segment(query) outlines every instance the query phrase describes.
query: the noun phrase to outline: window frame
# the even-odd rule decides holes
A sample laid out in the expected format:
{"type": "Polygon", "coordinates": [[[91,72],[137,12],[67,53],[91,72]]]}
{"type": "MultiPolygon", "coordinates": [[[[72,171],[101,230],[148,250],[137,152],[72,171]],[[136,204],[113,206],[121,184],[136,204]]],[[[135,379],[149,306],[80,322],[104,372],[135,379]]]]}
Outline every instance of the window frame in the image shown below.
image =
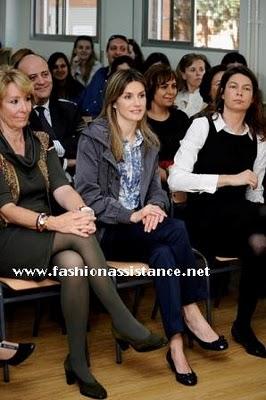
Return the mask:
{"type": "Polygon", "coordinates": [[[230,51],[239,51],[239,48],[232,50],[227,49],[223,48],[205,47],[198,47],[193,45],[193,41],[195,28],[194,14],[195,8],[195,0],[192,0],[191,11],[191,21],[194,21],[192,25],[191,32],[192,41],[182,41],[164,40],[148,39],[149,21],[149,0],[142,2],[142,27],[144,27],[142,30],[142,46],[162,48],[163,47],[169,48],[184,49],[202,53],[207,51],[208,52],[217,52],[222,53],[230,51]]]}
{"type": "MultiPolygon", "coordinates": [[[[69,42],[73,42],[73,38],[74,39],[80,35],[51,34],[42,34],[36,33],[36,0],[31,0],[31,30],[30,35],[32,40],[54,41],[69,42]]],[[[96,30],[96,35],[91,37],[94,42],[98,42],[100,38],[100,33],[101,29],[100,25],[101,21],[101,0],[97,0],[97,7],[96,30]]],[[[62,30],[65,31],[66,27],[66,4],[65,0],[63,0],[62,12],[63,16],[62,25],[62,30]]]]}

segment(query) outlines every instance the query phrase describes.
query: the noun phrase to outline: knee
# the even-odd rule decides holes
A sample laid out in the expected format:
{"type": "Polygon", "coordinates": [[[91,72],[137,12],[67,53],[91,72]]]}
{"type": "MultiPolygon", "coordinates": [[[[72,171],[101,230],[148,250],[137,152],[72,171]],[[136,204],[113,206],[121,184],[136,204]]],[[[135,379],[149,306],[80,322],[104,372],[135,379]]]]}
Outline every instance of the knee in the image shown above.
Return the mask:
{"type": "Polygon", "coordinates": [[[186,226],[184,222],[185,221],[183,221],[179,219],[169,218],[168,227],[169,225],[168,230],[174,240],[179,240],[184,238],[187,239],[188,237],[186,226]]]}

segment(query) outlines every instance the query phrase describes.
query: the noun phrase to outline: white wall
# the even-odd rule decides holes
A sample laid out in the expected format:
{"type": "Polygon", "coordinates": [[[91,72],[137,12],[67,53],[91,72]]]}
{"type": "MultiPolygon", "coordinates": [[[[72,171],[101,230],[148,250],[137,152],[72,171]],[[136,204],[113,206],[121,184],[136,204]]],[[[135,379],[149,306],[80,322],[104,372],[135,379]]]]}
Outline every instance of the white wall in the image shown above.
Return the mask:
{"type": "MultiPolygon", "coordinates": [[[[0,0],[0,11],[5,4],[6,8],[5,15],[0,15],[0,24],[5,33],[5,45],[14,49],[14,51],[22,47],[28,47],[41,54],[47,58],[54,51],[62,51],[70,56],[73,43],[71,42],[48,41],[36,40],[31,38],[30,25],[31,10],[30,9],[31,0],[0,0]]],[[[266,36],[266,0],[241,0],[240,41],[240,52],[246,56],[249,65],[258,76],[261,87],[266,94],[265,70],[266,52],[264,48],[264,39],[266,36]]],[[[142,4],[144,0],[102,0],[102,5],[101,16],[102,22],[99,43],[95,45],[96,51],[105,62],[104,55],[106,42],[109,36],[115,33],[120,33],[135,39],[141,44],[142,38],[142,4]]],[[[154,51],[160,51],[165,53],[169,58],[174,69],[180,58],[186,53],[192,50],[186,50],[175,48],[151,47],[141,47],[145,56],[154,51]]],[[[219,63],[225,53],[218,51],[211,51],[200,49],[208,58],[212,65],[219,63]]]]}

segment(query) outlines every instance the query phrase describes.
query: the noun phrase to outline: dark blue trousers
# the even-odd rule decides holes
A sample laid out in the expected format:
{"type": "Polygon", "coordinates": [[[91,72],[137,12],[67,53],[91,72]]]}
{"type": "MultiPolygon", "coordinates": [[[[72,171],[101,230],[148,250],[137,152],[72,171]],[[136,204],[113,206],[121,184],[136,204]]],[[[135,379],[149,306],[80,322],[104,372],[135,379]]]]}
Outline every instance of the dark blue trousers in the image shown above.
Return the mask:
{"type": "Polygon", "coordinates": [[[162,223],[158,224],[156,230],[149,233],[144,232],[143,223],[130,224],[105,225],[106,229],[101,242],[101,245],[106,258],[110,260],[133,261],[142,261],[148,263],[151,268],[171,269],[178,268],[181,272],[181,276],[170,275],[154,277],[154,281],[157,298],[159,302],[163,324],[167,337],[170,338],[175,334],[184,331],[184,326],[182,312],[182,306],[193,303],[206,298],[206,294],[205,277],[186,276],[187,268],[197,268],[184,222],[176,219],[166,218],[162,223]]]}

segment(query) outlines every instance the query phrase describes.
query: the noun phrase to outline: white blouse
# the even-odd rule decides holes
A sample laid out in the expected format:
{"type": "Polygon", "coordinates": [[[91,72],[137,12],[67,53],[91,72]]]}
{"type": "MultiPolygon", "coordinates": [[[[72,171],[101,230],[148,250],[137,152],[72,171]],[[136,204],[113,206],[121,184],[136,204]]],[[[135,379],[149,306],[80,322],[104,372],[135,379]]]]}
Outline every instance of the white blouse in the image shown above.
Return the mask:
{"type": "MultiPolygon", "coordinates": [[[[201,117],[195,119],[188,130],[184,139],[180,142],[181,145],[175,156],[173,166],[169,168],[169,173],[168,184],[171,191],[200,192],[214,193],[217,189],[218,179],[219,175],[213,174],[196,174],[192,172],[197,159],[198,154],[200,150],[204,145],[208,135],[209,129],[209,123],[207,117],[201,117]]],[[[253,170],[258,178],[258,185],[256,189],[249,187],[247,188],[246,197],[249,201],[264,203],[262,182],[265,174],[266,162],[266,140],[262,142],[258,136],[257,156],[254,163],[253,170]]],[[[217,132],[224,130],[231,134],[235,134],[227,126],[220,114],[218,114],[218,118],[213,120],[217,132]]],[[[250,134],[248,126],[246,125],[242,135],[250,134]]]]}
{"type": "Polygon", "coordinates": [[[196,114],[202,110],[206,104],[204,103],[202,98],[199,92],[199,88],[192,93],[187,92],[189,91],[180,91],[177,95],[176,100],[175,102],[178,108],[184,112],[190,117],[196,114]]]}
{"type": "Polygon", "coordinates": [[[91,70],[91,72],[88,81],[85,81],[81,73],[80,66],[78,65],[76,66],[72,65],[71,69],[71,73],[74,79],[81,83],[84,87],[88,86],[92,79],[94,75],[102,66],[102,64],[97,60],[96,60],[91,70]]]}

